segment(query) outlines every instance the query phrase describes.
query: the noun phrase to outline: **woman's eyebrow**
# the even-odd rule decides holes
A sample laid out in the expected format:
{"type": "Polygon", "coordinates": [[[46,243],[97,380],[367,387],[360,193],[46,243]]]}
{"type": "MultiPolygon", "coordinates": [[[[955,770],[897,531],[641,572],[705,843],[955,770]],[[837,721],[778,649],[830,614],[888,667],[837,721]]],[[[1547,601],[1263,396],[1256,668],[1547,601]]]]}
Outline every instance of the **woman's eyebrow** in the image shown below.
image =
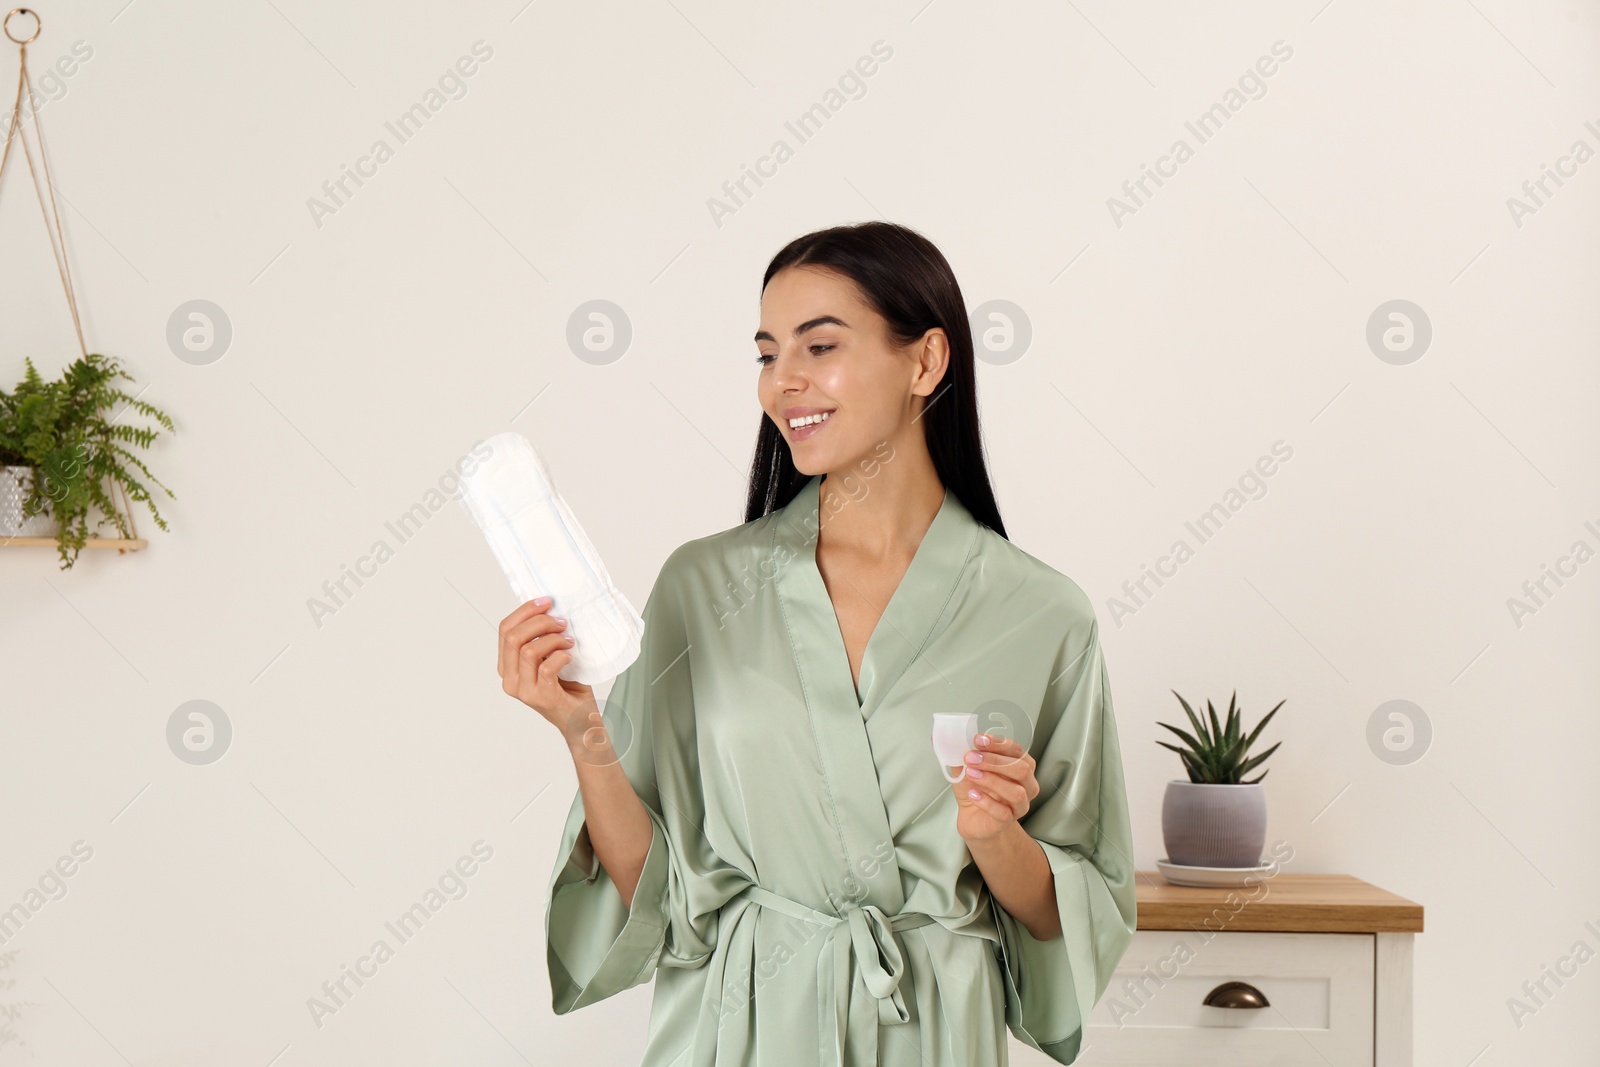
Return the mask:
{"type": "MultiPolygon", "coordinates": [[[[824,315],[807,321],[799,325],[793,332],[793,336],[797,337],[810,330],[822,325],[833,324],[848,329],[850,328],[846,322],[833,315],[824,315]]],[[[776,339],[767,331],[759,329],[754,336],[755,341],[771,341],[775,343],[776,339]]]]}

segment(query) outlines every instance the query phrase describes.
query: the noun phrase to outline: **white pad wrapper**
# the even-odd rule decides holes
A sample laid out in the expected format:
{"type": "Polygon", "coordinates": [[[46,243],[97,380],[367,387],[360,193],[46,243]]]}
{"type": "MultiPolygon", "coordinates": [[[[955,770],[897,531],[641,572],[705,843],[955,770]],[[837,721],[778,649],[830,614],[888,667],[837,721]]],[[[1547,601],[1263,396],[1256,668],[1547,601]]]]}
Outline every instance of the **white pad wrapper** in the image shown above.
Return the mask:
{"type": "Polygon", "coordinates": [[[492,456],[462,478],[461,498],[485,537],[520,603],[546,595],[554,597],[549,613],[565,618],[575,640],[570,661],[560,670],[558,677],[592,686],[620,675],[639,655],[645,622],[624,595],[614,586],[599,555],[557,489],[547,469],[528,439],[510,430],[486,439],[492,456]]]}

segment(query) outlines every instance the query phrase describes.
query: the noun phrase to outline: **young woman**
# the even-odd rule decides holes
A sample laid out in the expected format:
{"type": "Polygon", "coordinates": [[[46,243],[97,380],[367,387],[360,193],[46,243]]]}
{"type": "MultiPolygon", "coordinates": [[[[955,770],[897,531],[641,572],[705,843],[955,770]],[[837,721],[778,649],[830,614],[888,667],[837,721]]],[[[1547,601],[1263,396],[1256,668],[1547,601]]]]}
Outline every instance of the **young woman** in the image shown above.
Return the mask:
{"type": "Polygon", "coordinates": [[[806,234],[777,253],[763,279],[756,390],[762,409],[745,524],[685,543],[669,555],[641,613],[647,622],[640,657],[615,681],[601,718],[591,688],[557,678],[573,643],[540,600],[522,605],[500,624],[499,669],[505,689],[563,730],[579,778],[546,900],[547,961],[555,1012],[563,1014],[655,978],[645,1067],[855,1067],[996,1067],[1007,1063],[1006,1030],[1063,1064],[1077,1058],[1084,1021],[1130,941],[1136,924],[1130,829],[1112,702],[1092,604],[1076,583],[1007,540],[984,467],[977,417],[972,341],[961,292],[944,256],[920,234],[893,224],[871,223],[806,234]],[[977,713],[983,731],[954,785],[931,747],[936,712],[977,713]]]}

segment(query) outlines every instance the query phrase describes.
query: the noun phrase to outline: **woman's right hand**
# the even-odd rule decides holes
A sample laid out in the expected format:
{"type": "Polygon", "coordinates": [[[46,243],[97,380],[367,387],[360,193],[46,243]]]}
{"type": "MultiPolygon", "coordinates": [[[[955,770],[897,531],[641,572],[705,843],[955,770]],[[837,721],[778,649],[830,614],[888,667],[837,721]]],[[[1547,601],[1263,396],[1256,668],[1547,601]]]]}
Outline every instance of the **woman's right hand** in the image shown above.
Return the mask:
{"type": "Polygon", "coordinates": [[[581,738],[598,712],[591,685],[560,679],[557,674],[572,658],[573,641],[566,632],[566,620],[550,615],[551,597],[542,597],[521,604],[499,624],[499,646],[498,667],[504,691],[533,709],[559,729],[571,744],[575,737],[581,738]]]}

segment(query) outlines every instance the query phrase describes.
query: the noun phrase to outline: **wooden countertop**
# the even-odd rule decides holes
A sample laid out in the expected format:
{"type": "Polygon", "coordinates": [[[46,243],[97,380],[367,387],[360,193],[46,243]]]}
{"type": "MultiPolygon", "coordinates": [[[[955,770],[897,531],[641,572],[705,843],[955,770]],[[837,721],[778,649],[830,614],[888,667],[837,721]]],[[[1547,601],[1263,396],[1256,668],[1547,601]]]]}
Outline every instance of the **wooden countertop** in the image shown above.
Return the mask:
{"type": "Polygon", "coordinates": [[[1231,888],[1208,888],[1172,885],[1156,870],[1137,870],[1137,927],[1141,930],[1184,930],[1310,932],[1423,932],[1423,906],[1348,875],[1281,872],[1260,878],[1254,885],[1231,888]]]}

